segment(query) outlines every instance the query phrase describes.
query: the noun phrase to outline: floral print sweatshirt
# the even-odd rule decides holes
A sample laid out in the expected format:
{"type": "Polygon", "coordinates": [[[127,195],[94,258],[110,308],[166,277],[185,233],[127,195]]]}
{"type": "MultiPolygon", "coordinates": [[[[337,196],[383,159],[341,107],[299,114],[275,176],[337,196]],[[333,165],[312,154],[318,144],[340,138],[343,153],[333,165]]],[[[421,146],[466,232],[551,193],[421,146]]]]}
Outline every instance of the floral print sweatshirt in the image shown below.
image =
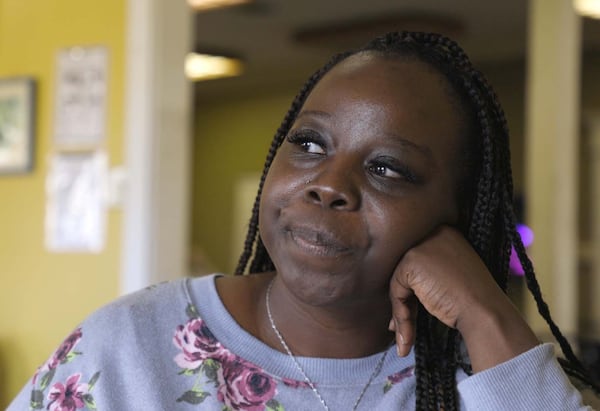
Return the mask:
{"type": "MultiPolygon", "coordinates": [[[[72,332],[35,374],[9,407],[9,411],[36,410],[65,411],[88,410],[145,410],[286,411],[319,410],[322,406],[312,390],[304,381],[290,357],[267,346],[241,328],[226,310],[217,293],[214,281],[215,275],[192,279],[185,279],[157,285],[121,298],[94,313],[72,332]]],[[[570,384],[557,363],[551,345],[541,345],[510,361],[472,376],[456,371],[462,410],[583,410],[580,394],[570,384]]],[[[350,410],[380,359],[381,353],[360,359],[338,359],[298,358],[331,410],[350,410]]],[[[382,367],[362,397],[357,410],[415,410],[414,356],[399,358],[391,346],[382,367]]]]}

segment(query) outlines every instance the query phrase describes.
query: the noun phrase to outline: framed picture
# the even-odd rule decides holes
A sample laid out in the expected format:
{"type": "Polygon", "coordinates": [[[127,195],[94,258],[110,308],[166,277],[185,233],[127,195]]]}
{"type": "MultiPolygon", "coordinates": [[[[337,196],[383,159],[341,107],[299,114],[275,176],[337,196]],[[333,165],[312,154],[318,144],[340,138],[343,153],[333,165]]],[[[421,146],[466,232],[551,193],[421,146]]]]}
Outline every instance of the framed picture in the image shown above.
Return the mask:
{"type": "Polygon", "coordinates": [[[35,83],[33,79],[28,77],[16,77],[0,79],[0,174],[9,174],[24,173],[30,171],[33,167],[34,112],[35,104],[35,83]]]}

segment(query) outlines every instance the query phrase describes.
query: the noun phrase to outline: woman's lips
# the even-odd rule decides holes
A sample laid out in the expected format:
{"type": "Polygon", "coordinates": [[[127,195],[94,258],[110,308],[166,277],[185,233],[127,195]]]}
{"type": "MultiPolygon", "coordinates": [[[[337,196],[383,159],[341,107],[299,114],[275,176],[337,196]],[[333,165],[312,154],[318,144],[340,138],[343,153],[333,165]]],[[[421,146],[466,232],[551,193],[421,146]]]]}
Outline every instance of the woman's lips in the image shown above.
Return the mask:
{"type": "Polygon", "coordinates": [[[305,252],[315,255],[325,257],[334,257],[351,252],[352,248],[333,233],[325,230],[302,227],[294,227],[287,230],[291,238],[296,245],[305,252]]]}

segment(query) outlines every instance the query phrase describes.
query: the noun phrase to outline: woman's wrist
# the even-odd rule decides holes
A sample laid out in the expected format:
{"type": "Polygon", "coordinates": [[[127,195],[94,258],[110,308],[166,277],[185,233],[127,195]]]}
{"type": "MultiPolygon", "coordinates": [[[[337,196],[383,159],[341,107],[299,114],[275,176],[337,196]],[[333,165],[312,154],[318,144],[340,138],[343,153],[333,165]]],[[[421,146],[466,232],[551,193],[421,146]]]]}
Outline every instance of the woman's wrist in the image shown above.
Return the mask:
{"type": "Polygon", "coordinates": [[[503,292],[501,297],[488,301],[488,305],[469,308],[457,322],[456,326],[464,339],[474,372],[482,371],[507,361],[538,345],[539,341],[529,326],[516,308],[503,292]]]}

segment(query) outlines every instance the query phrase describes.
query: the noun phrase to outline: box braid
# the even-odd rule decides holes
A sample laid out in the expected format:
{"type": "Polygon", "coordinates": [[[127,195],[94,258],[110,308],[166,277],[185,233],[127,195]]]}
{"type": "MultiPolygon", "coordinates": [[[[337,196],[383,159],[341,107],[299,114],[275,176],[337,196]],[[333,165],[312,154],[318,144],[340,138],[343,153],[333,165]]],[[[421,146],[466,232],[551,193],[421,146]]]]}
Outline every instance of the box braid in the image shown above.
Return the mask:
{"type": "MultiPolygon", "coordinates": [[[[530,261],[515,226],[516,219],[513,207],[513,191],[508,128],[504,113],[494,92],[480,72],[474,68],[466,54],[455,42],[438,34],[414,32],[387,33],[373,40],[361,49],[336,55],[323,67],[312,75],[295,98],[275,136],[268,153],[255,202],[243,251],[236,270],[236,275],[242,275],[246,270],[249,260],[253,257],[248,272],[255,273],[275,270],[274,266],[258,232],[259,203],[265,179],[277,151],[295,120],[305,100],[319,80],[338,63],[355,53],[370,53],[386,58],[414,59],[427,63],[443,75],[451,86],[451,94],[465,120],[466,134],[462,149],[463,178],[458,187],[461,213],[458,226],[485,264],[502,290],[507,290],[509,256],[513,245],[524,269],[528,288],[535,300],[540,314],[546,321],[566,358],[560,361],[567,374],[579,379],[598,394],[600,390],[593,382],[551,317],[547,305],[544,301],[530,261]]],[[[419,305],[416,328],[415,354],[416,386],[416,410],[439,410],[450,411],[458,409],[455,374],[458,365],[471,374],[470,367],[461,354],[461,340],[458,332],[445,326],[419,305]]]]}

